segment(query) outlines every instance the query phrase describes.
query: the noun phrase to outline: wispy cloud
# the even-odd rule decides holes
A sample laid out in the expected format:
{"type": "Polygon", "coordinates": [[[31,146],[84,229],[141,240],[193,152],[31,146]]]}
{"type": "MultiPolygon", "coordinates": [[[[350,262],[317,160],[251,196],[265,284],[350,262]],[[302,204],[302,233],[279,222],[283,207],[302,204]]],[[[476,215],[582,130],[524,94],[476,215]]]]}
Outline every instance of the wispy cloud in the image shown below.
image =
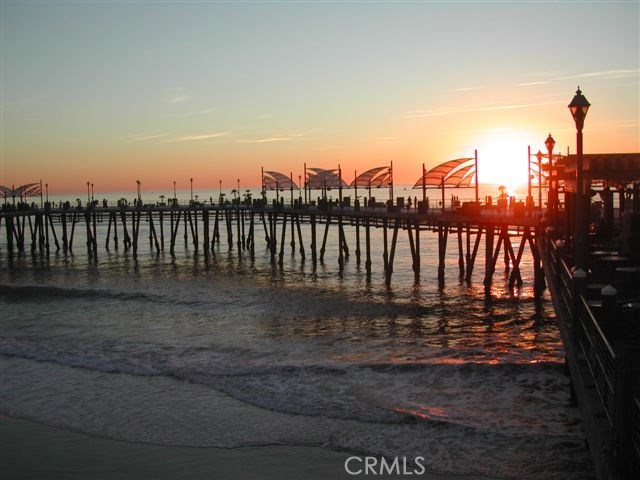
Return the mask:
{"type": "Polygon", "coordinates": [[[277,136],[275,137],[270,137],[258,139],[250,140],[241,140],[238,142],[243,143],[269,143],[274,142],[289,141],[292,139],[289,137],[285,137],[277,136]]]}
{"type": "Polygon", "coordinates": [[[519,83],[518,86],[526,87],[527,86],[534,86],[546,84],[550,83],[550,81],[546,80],[544,81],[537,81],[531,82],[519,83]]]}
{"type": "Polygon", "coordinates": [[[594,77],[601,77],[618,78],[632,76],[636,76],[640,74],[640,69],[617,69],[613,70],[608,70],[592,72],[571,75],[558,77],[557,76],[556,80],[561,80],[574,79],[594,77]]]}
{"type": "Polygon", "coordinates": [[[210,133],[193,135],[189,135],[177,137],[169,141],[175,142],[179,142],[196,141],[222,137],[230,134],[227,132],[217,132],[215,133],[210,133]]]}
{"type": "Polygon", "coordinates": [[[523,87],[547,84],[556,81],[569,80],[573,80],[585,78],[594,78],[601,77],[613,79],[616,78],[623,78],[632,77],[640,75],[640,69],[613,69],[609,70],[606,70],[558,76],[557,75],[545,80],[535,81],[516,84],[519,86],[523,87]]]}
{"type": "Polygon", "coordinates": [[[137,136],[133,136],[128,138],[128,142],[136,142],[149,140],[166,137],[170,134],[168,133],[160,133],[158,134],[143,135],[137,136]]]}
{"type": "Polygon", "coordinates": [[[310,131],[284,134],[279,134],[268,137],[253,139],[248,139],[238,140],[238,143],[260,143],[283,142],[290,141],[302,138],[319,131],[318,128],[310,131]]]}
{"type": "Polygon", "coordinates": [[[163,116],[168,117],[178,117],[187,116],[202,115],[211,113],[219,111],[220,109],[216,107],[209,107],[207,108],[201,109],[193,111],[181,112],[176,112],[164,114],[163,116]]]}
{"type": "Polygon", "coordinates": [[[481,112],[532,108],[563,103],[563,101],[550,101],[548,102],[530,103],[498,104],[492,102],[451,107],[441,109],[425,110],[414,110],[406,113],[405,118],[424,118],[442,116],[464,113],[481,112]]]}
{"type": "Polygon", "coordinates": [[[184,94],[179,94],[172,97],[168,100],[168,103],[174,104],[183,102],[189,99],[190,98],[188,95],[184,94]]]}
{"type": "Polygon", "coordinates": [[[452,92],[466,92],[476,90],[483,88],[484,87],[478,86],[474,86],[470,87],[463,87],[450,89],[447,91],[452,92]]]}
{"type": "Polygon", "coordinates": [[[378,140],[384,141],[397,140],[397,137],[393,136],[382,136],[378,138],[380,139],[378,140]]]}

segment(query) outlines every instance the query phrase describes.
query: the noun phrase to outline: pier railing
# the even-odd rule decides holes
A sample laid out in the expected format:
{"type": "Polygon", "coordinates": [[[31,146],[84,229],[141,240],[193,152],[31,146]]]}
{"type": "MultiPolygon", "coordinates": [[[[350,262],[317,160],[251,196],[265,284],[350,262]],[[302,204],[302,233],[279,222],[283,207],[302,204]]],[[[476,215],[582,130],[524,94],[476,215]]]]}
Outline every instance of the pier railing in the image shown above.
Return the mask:
{"type": "MultiPolygon", "coordinates": [[[[633,343],[624,338],[608,338],[602,323],[619,321],[619,310],[615,303],[609,306],[599,306],[597,314],[586,296],[587,276],[582,277],[571,270],[566,257],[566,247],[563,241],[554,241],[548,231],[542,244],[546,250],[545,270],[554,279],[557,288],[552,292],[560,297],[561,308],[570,316],[563,318],[559,314],[559,322],[566,322],[562,329],[568,361],[580,365],[586,379],[583,383],[586,391],[594,389],[597,395],[591,397],[578,395],[578,402],[585,401],[589,398],[598,400],[589,407],[595,416],[607,421],[596,437],[588,435],[591,448],[604,449],[595,457],[606,458],[613,475],[601,475],[604,470],[595,465],[600,478],[640,478],[640,353],[633,343]]],[[[596,417],[591,425],[603,425],[596,417]]]]}

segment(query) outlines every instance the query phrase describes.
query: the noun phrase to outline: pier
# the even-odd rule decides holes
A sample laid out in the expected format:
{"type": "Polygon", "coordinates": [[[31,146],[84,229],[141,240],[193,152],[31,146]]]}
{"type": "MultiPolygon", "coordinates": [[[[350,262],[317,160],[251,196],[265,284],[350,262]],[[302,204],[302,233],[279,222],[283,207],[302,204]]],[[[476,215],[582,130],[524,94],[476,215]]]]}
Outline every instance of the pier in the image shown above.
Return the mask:
{"type": "Polygon", "coordinates": [[[43,207],[5,208],[0,215],[8,255],[73,255],[74,249],[80,248],[75,241],[80,228],[84,233],[88,255],[97,260],[101,250],[122,249],[136,258],[140,249],[148,240],[148,248],[155,253],[168,251],[173,256],[181,239],[208,258],[223,250],[236,251],[238,255],[254,258],[258,243],[266,248],[273,264],[283,267],[285,250],[289,248],[304,261],[309,261],[313,268],[328,261],[325,255],[330,230],[338,231],[338,257],[333,260],[341,271],[352,252],[358,265],[363,262],[368,276],[375,267],[383,270],[387,285],[391,285],[396,249],[401,233],[410,247],[413,273],[419,279],[422,267],[421,233],[430,232],[438,235],[438,251],[428,253],[437,256],[439,284],[445,281],[445,258],[448,246],[456,250],[458,257],[458,277],[470,281],[478,259],[479,242],[484,242],[484,286],[490,287],[498,262],[502,261],[511,272],[509,286],[521,285],[520,263],[526,248],[533,254],[535,283],[540,289],[544,283],[541,260],[536,246],[540,232],[539,214],[536,210],[520,211],[491,207],[480,207],[470,204],[457,208],[423,211],[392,206],[380,207],[362,207],[330,202],[314,205],[303,204],[297,200],[292,204],[273,203],[268,205],[258,199],[250,203],[221,204],[155,205],[87,206],[54,208],[48,203],[43,207]],[[372,258],[371,229],[381,229],[383,234],[383,256],[378,263],[372,258]],[[345,225],[352,226],[353,238],[346,238],[345,225]],[[307,224],[310,235],[306,239],[300,227],[307,224]],[[98,225],[108,226],[101,238],[98,225]],[[141,226],[145,226],[146,238],[140,236],[141,226]]]}

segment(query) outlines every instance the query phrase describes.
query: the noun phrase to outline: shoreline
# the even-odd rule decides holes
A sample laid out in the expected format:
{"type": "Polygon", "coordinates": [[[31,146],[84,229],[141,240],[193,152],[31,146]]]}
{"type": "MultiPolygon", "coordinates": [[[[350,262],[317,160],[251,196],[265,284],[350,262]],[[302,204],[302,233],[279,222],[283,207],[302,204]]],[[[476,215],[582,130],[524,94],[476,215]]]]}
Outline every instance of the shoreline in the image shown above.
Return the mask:
{"type": "Polygon", "coordinates": [[[89,478],[94,479],[128,478],[135,479],[209,478],[238,479],[290,479],[302,478],[313,480],[372,477],[382,479],[420,478],[431,480],[459,479],[464,480],[478,477],[439,474],[426,472],[422,475],[348,475],[344,469],[344,461],[353,454],[312,446],[252,446],[233,448],[167,446],[129,442],[104,438],[51,426],[34,421],[2,415],[0,419],[0,465],[7,478],[24,479],[46,478],[51,479],[89,478]]]}

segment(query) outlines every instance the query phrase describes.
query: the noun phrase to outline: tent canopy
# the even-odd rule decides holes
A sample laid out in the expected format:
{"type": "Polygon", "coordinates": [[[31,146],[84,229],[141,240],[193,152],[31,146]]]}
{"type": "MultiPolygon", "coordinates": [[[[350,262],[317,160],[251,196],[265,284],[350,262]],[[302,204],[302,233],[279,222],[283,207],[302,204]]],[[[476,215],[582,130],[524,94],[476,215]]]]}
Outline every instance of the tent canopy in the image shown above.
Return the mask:
{"type": "Polygon", "coordinates": [[[348,184],[341,179],[337,173],[337,169],[328,170],[320,168],[313,167],[311,168],[307,168],[307,186],[310,188],[320,189],[325,187],[328,188],[337,188],[341,186],[344,188],[348,188],[348,184]]]}
{"type": "Polygon", "coordinates": [[[293,188],[296,189],[299,187],[291,180],[290,176],[274,171],[264,171],[265,174],[263,178],[264,185],[266,189],[272,190],[281,189],[289,189],[293,188]]]}
{"type": "Polygon", "coordinates": [[[390,167],[386,166],[380,166],[368,170],[358,175],[350,185],[350,187],[358,186],[359,187],[368,187],[370,186],[379,188],[389,181],[390,175],[390,167]]]}
{"type": "Polygon", "coordinates": [[[424,186],[431,187],[439,187],[443,185],[454,187],[469,187],[475,172],[475,165],[472,158],[465,157],[448,161],[441,164],[425,172],[416,182],[413,188],[418,190],[424,186]]]}
{"type": "Polygon", "coordinates": [[[30,183],[13,188],[0,185],[0,194],[6,198],[11,197],[23,197],[36,196],[42,194],[40,183],[30,183]]]}

